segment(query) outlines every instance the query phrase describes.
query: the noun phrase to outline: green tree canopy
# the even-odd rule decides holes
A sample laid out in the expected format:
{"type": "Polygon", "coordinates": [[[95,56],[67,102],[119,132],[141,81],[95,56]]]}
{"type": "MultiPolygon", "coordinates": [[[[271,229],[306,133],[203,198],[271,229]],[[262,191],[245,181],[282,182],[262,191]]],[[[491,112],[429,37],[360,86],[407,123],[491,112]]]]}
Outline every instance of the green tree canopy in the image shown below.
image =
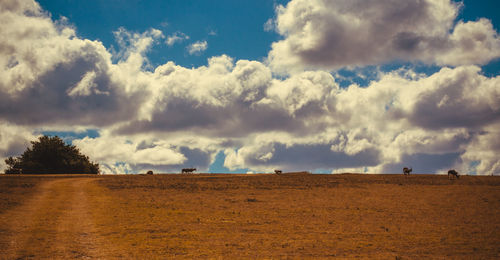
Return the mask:
{"type": "Polygon", "coordinates": [[[31,141],[32,147],[28,147],[26,151],[19,157],[14,158],[10,157],[4,161],[9,166],[5,173],[8,174],[91,174],[99,174],[99,164],[90,162],[88,157],[80,153],[79,149],[72,145],[66,145],[61,138],[57,137],[42,136],[36,141],[31,141]]]}

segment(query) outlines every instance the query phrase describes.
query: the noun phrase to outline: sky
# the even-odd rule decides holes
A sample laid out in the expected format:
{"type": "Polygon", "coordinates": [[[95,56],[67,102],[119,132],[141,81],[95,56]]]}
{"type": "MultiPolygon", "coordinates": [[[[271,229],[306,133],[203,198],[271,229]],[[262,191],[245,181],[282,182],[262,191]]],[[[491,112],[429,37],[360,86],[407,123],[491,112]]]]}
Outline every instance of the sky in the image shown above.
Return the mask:
{"type": "Polygon", "coordinates": [[[20,155],[39,135],[58,135],[100,164],[102,173],[180,172],[181,168],[194,167],[200,172],[225,173],[251,173],[272,172],[276,169],[320,173],[400,173],[403,167],[412,167],[415,173],[444,173],[453,168],[464,174],[500,175],[500,49],[498,3],[493,1],[410,0],[406,1],[388,0],[373,1],[351,0],[162,1],[120,0],[3,0],[0,4],[0,170],[6,169],[4,158],[20,155]]]}

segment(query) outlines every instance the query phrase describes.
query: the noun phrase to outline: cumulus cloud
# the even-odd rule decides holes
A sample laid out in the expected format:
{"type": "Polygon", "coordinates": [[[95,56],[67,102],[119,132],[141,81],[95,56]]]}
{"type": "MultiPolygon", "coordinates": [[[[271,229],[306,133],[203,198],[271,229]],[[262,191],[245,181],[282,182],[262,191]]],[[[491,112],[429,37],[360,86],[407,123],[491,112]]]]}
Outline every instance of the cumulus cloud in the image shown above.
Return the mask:
{"type": "MultiPolygon", "coordinates": [[[[498,131],[500,122],[500,77],[485,77],[478,66],[469,64],[486,62],[496,55],[498,38],[488,20],[454,23],[459,5],[448,1],[408,1],[403,4],[387,1],[292,1],[285,7],[279,7],[275,27],[286,38],[272,45],[269,63],[249,60],[235,60],[226,55],[209,58],[206,66],[187,68],[170,61],[156,67],[149,64],[146,54],[153,45],[164,37],[161,31],[152,28],[143,32],[132,32],[120,27],[114,33],[120,50],[110,52],[101,42],[78,38],[74,29],[50,18],[35,2],[26,0],[0,2],[0,98],[0,157],[18,154],[43,130],[98,128],[99,136],[74,139],[73,143],[101,165],[104,173],[142,172],[150,169],[163,172],[175,172],[184,166],[206,170],[221,150],[226,155],[224,164],[227,168],[269,172],[276,168],[286,170],[384,172],[399,172],[402,167],[411,164],[416,172],[439,172],[455,166],[460,171],[481,174],[500,174],[498,131]],[[330,72],[318,70],[301,70],[306,67],[332,67],[371,64],[393,59],[414,60],[457,66],[443,68],[431,75],[423,75],[407,69],[379,73],[377,78],[363,87],[354,84],[342,89],[330,72]],[[282,65],[290,74],[283,78],[272,77],[277,70],[282,65]]],[[[194,43],[192,54],[199,53],[208,47],[206,41],[194,43]]]]}
{"type": "Polygon", "coordinates": [[[253,131],[255,127],[251,127],[245,130],[247,125],[260,124],[264,128],[274,127],[263,124],[258,118],[264,111],[285,117],[289,117],[281,109],[273,109],[270,105],[258,103],[265,97],[265,92],[271,81],[271,72],[261,62],[240,60],[235,65],[232,59],[227,56],[210,58],[208,66],[190,69],[176,65],[172,62],[157,67],[153,75],[155,80],[152,84],[154,91],[153,97],[150,102],[149,118],[130,123],[120,128],[120,132],[129,134],[146,131],[191,131],[208,135],[241,135],[253,131]]]}
{"type": "Polygon", "coordinates": [[[188,53],[192,55],[198,55],[205,51],[208,47],[208,45],[207,41],[198,41],[192,44],[187,47],[188,53]]]}
{"type": "Polygon", "coordinates": [[[419,61],[441,65],[454,65],[484,64],[500,56],[500,40],[490,21],[484,18],[476,21],[454,23],[461,6],[459,2],[447,0],[432,1],[428,0],[396,1],[392,0],[376,1],[366,1],[358,0],[352,1],[338,0],[334,1],[316,0],[292,0],[285,6],[276,7],[277,17],[275,21],[276,29],[285,39],[274,43],[267,59],[275,72],[283,73],[310,68],[336,69],[346,66],[362,66],[389,62],[394,60],[419,61]]]}
{"type": "Polygon", "coordinates": [[[364,149],[353,154],[349,154],[343,151],[336,151],[331,149],[333,140],[329,143],[307,143],[305,144],[297,143],[289,145],[269,140],[268,142],[253,144],[243,147],[237,151],[226,150],[226,158],[224,166],[230,169],[235,169],[249,166],[253,169],[264,172],[272,172],[273,169],[281,169],[285,171],[313,171],[317,169],[332,169],[330,168],[343,169],[348,167],[363,166],[375,166],[380,164],[380,151],[374,148],[364,149]]]}
{"type": "Polygon", "coordinates": [[[500,57],[500,39],[497,32],[494,29],[491,22],[488,19],[482,18],[477,21],[471,22],[472,21],[467,22],[459,21],[455,26],[451,35],[450,34],[447,43],[449,46],[444,53],[440,53],[435,58],[435,63],[440,64],[458,65],[467,64],[485,64],[494,59],[500,57]]]}
{"type": "Polygon", "coordinates": [[[19,128],[16,128],[16,132],[11,132],[12,128],[7,128],[2,131],[1,138],[1,144],[0,151],[2,158],[13,156],[17,156],[23,152],[30,144],[30,141],[35,140],[36,136],[32,134],[32,132],[24,128],[22,132],[18,132],[19,128]]]}
{"type": "MultiPolygon", "coordinates": [[[[38,136],[31,131],[33,130],[28,127],[18,126],[5,121],[0,120],[0,158],[14,157],[19,155],[23,153],[26,148],[31,145],[30,142],[36,139],[38,136]]],[[[0,169],[4,169],[8,167],[7,166],[3,159],[0,162],[0,169]]]]}
{"type": "Polygon", "coordinates": [[[472,141],[470,142],[462,156],[463,162],[460,168],[472,173],[483,175],[500,175],[500,161],[498,158],[498,152],[500,149],[500,139],[498,138],[500,135],[500,124],[493,124],[486,127],[480,132],[474,136],[472,141]]]}
{"type": "Polygon", "coordinates": [[[160,31],[153,29],[142,34],[132,33],[120,28],[115,34],[118,42],[122,47],[118,63],[111,63],[111,55],[101,42],[78,38],[72,28],[54,23],[46,13],[41,10],[37,3],[30,1],[23,1],[19,4],[12,4],[8,1],[2,3],[3,10],[0,14],[2,36],[0,40],[0,118],[19,124],[42,125],[70,124],[104,126],[126,119],[139,111],[139,105],[148,92],[144,87],[144,72],[142,68],[147,61],[144,55],[155,39],[162,36],[160,31]]]}
{"type": "MultiPolygon", "coordinates": [[[[474,160],[481,161],[477,169],[483,174],[492,172],[499,173],[495,169],[498,159],[493,159],[491,152],[496,150],[495,146],[489,146],[483,141],[486,137],[491,138],[497,131],[490,132],[500,119],[498,105],[500,101],[498,94],[499,77],[489,78],[482,75],[479,68],[475,66],[464,66],[453,69],[445,68],[429,77],[412,73],[393,72],[383,75],[379,81],[373,82],[367,87],[351,86],[345,89],[329,88],[330,92],[314,95],[314,87],[305,88],[309,92],[304,94],[297,90],[291,92],[305,97],[299,101],[308,100],[307,96],[315,97],[311,103],[318,107],[300,122],[307,122],[311,129],[317,128],[322,130],[302,133],[294,130],[278,130],[275,134],[262,133],[251,139],[246,139],[246,143],[238,150],[227,149],[225,166],[231,169],[246,167],[253,169],[268,170],[277,167],[286,169],[299,168],[312,171],[316,169],[329,168],[336,172],[357,170],[373,172],[399,172],[402,167],[411,164],[417,172],[437,173],[451,167],[459,167],[465,171],[474,160]],[[485,158],[481,160],[468,150],[484,149],[485,158]]],[[[289,113],[293,115],[297,106],[295,102],[289,102],[289,113]]],[[[283,95],[275,100],[284,105],[289,98],[283,95]]],[[[273,85],[268,89],[268,94],[273,94],[273,85]]],[[[293,116],[289,120],[298,119],[293,116]]],[[[287,80],[278,83],[284,84],[287,80]]]]}
{"type": "Polygon", "coordinates": [[[80,148],[83,153],[91,155],[91,159],[99,162],[106,167],[104,172],[105,173],[113,173],[105,170],[113,169],[117,164],[127,165],[128,168],[139,171],[143,170],[141,165],[147,165],[154,168],[158,166],[180,164],[181,164],[187,159],[180,152],[166,145],[152,143],[151,147],[140,147],[141,143],[137,143],[125,137],[107,136],[106,135],[96,138],[88,138],[88,137],[78,140],[74,140],[73,144],[80,148]]]}
{"type": "Polygon", "coordinates": [[[154,170],[157,172],[179,172],[181,168],[190,167],[196,167],[200,171],[206,171],[215,158],[216,148],[219,144],[220,140],[184,135],[180,136],[160,134],[143,134],[123,136],[124,135],[115,135],[110,131],[104,129],[99,137],[92,138],[88,137],[81,139],[74,140],[73,144],[77,146],[84,154],[88,154],[91,160],[101,163],[103,174],[130,173],[144,172],[148,170],[154,170]]]}

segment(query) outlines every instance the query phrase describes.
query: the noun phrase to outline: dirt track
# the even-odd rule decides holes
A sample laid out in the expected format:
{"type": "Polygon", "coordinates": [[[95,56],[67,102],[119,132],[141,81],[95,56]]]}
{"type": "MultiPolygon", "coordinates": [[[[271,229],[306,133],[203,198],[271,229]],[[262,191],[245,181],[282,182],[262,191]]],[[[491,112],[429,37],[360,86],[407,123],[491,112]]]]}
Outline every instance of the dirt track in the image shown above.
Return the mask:
{"type": "Polygon", "coordinates": [[[96,245],[102,245],[95,228],[88,201],[89,190],[95,180],[90,178],[68,178],[66,179],[55,179],[42,183],[38,188],[37,195],[27,201],[21,206],[11,210],[2,215],[0,219],[0,225],[10,236],[0,236],[0,250],[4,259],[45,258],[97,258],[101,256],[96,245]]]}

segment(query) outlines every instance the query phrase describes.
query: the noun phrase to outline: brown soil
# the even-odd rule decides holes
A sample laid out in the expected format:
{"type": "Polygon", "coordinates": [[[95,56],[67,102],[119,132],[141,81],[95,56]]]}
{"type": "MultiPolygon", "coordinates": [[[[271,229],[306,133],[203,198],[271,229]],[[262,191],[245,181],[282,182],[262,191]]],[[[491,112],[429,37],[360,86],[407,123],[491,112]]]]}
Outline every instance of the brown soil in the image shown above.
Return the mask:
{"type": "Polygon", "coordinates": [[[355,258],[411,259],[432,258],[499,259],[500,252],[500,177],[463,176],[458,180],[448,180],[446,176],[414,175],[407,177],[399,175],[298,175],[189,175],[109,176],[71,178],[67,176],[39,178],[37,180],[0,177],[0,187],[8,181],[18,183],[12,187],[21,187],[31,192],[2,193],[3,197],[15,203],[0,205],[0,230],[0,258],[10,259],[27,258],[208,258],[355,258]],[[31,181],[37,185],[21,185],[31,181]]]}
{"type": "Polygon", "coordinates": [[[103,256],[98,253],[98,236],[90,213],[91,209],[88,202],[90,182],[94,180],[90,178],[56,178],[42,183],[36,189],[36,195],[25,201],[25,203],[0,215],[0,225],[3,231],[0,237],[0,250],[4,259],[43,258],[57,258],[61,259],[95,257],[103,256]]]}

